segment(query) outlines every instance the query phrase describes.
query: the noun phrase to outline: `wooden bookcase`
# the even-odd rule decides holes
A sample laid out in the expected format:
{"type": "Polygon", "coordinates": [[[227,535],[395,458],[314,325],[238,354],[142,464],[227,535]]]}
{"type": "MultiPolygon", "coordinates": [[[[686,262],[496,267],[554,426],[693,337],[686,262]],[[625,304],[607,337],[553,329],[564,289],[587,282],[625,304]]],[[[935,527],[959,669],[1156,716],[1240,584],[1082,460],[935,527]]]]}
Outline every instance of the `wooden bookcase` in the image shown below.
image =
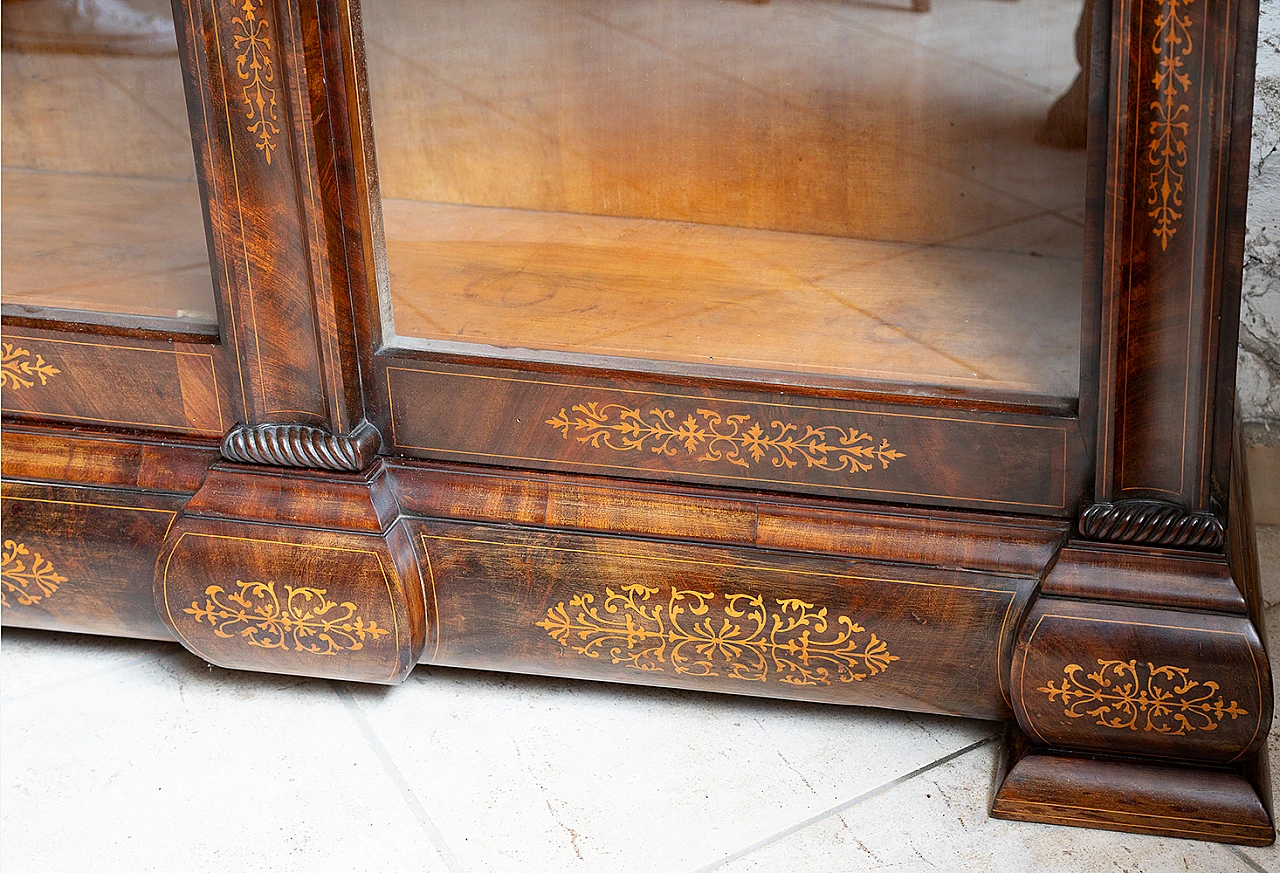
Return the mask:
{"type": "MultiPolygon", "coordinates": [[[[1275,838],[1265,752],[1273,699],[1233,391],[1257,2],[1095,0],[1070,13],[1054,51],[1084,58],[1079,110],[1088,148],[1052,154],[1000,126],[1008,107],[1053,102],[1055,85],[997,100],[990,116],[934,91],[982,75],[946,3],[907,8],[874,32],[797,1],[708,3],[715,15],[692,23],[657,0],[587,9],[548,0],[429,5],[418,11],[357,0],[175,0],[176,60],[5,52],[4,625],[175,640],[223,667],[397,684],[419,662],[1002,719],[1010,731],[993,816],[1262,846],[1275,838]],[[81,141],[43,137],[34,89],[71,81],[61,99],[94,116],[81,141]],[[854,107],[830,96],[847,56],[883,89],[854,107]],[[1078,169],[1078,206],[1043,203],[1044,184],[1078,169]],[[1015,202],[1045,233],[1014,245],[1001,212],[1015,202]],[[118,72],[148,123],[127,121],[104,83],[118,72]],[[920,16],[934,16],[946,46],[903,47],[920,16]],[[998,242],[968,244],[978,215],[998,242]],[[735,51],[741,76],[714,69],[735,51]],[[1027,154],[1051,162],[1021,178],[1027,154]],[[195,168],[182,165],[189,121],[195,168]]],[[[988,0],[992,15],[1032,14],[1035,0],[988,0]]],[[[1018,54],[1003,34],[982,50],[1018,54]]]]}

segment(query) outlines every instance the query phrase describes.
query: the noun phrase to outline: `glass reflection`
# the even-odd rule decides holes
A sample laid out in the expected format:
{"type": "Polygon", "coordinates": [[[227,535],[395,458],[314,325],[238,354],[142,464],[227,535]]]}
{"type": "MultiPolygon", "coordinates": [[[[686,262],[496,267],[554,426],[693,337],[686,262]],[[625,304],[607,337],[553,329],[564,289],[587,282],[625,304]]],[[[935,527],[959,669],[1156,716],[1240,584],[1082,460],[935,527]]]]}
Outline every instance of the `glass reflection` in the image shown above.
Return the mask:
{"type": "Polygon", "coordinates": [[[837,0],[364,0],[363,15],[396,334],[411,346],[459,340],[493,346],[957,385],[973,384],[1056,395],[1076,392],[1084,212],[1084,106],[1076,30],[1086,13],[1080,0],[945,0],[912,6],[837,0]]]}
{"type": "MultiPolygon", "coordinates": [[[[165,0],[3,0],[3,70],[2,189],[3,294],[8,310],[37,315],[48,309],[111,313],[113,322],[132,323],[128,316],[175,317],[203,327],[216,324],[213,290],[172,13],[165,0]]],[[[75,319],[76,313],[42,313],[75,319]]]]}

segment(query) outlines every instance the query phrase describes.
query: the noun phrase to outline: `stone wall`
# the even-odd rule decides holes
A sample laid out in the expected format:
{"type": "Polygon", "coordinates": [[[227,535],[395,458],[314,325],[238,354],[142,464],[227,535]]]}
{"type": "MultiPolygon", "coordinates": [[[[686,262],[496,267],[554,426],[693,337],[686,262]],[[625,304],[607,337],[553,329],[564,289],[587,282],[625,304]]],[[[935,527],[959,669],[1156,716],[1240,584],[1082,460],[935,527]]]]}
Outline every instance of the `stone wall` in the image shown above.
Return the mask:
{"type": "Polygon", "coordinates": [[[1243,417],[1256,437],[1268,443],[1280,438],[1280,0],[1261,0],[1248,222],[1246,235],[1239,375],[1239,403],[1243,417]]]}

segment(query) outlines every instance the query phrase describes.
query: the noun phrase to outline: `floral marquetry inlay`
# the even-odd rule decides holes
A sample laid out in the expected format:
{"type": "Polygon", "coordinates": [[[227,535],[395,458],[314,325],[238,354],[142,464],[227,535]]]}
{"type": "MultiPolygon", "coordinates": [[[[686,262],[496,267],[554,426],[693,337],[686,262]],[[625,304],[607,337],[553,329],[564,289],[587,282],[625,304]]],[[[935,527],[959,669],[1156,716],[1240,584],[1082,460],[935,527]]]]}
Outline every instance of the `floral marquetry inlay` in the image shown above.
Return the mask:
{"type": "Polygon", "coordinates": [[[1149,126],[1147,152],[1150,169],[1148,184],[1149,215],[1154,221],[1154,231],[1164,250],[1177,230],[1176,226],[1183,215],[1184,172],[1188,159],[1187,143],[1191,110],[1187,98],[1194,85],[1189,67],[1185,62],[1192,54],[1195,48],[1191,30],[1193,21],[1184,9],[1195,0],[1158,0],[1159,11],[1154,20],[1155,34],[1150,45],[1158,60],[1151,82],[1155,96],[1149,107],[1154,116],[1149,126]]]}
{"type": "Polygon", "coordinates": [[[57,592],[59,586],[68,578],[57,573],[52,563],[38,552],[33,552],[23,543],[12,540],[4,540],[3,553],[0,557],[0,605],[7,607],[12,606],[9,599],[10,594],[19,605],[33,605],[57,592]]]}
{"type": "Polygon", "coordinates": [[[1068,664],[1064,669],[1065,677],[1057,687],[1052,681],[1037,690],[1048,695],[1051,701],[1061,701],[1065,706],[1064,714],[1071,718],[1093,718],[1099,726],[1116,729],[1152,731],[1177,737],[1196,731],[1212,731],[1228,716],[1232,719],[1249,714],[1233,700],[1228,704],[1219,693],[1219,684],[1212,681],[1200,682],[1191,679],[1187,668],[1146,664],[1142,667],[1134,660],[1127,661],[1098,659],[1098,670],[1086,673],[1085,668],[1077,664],[1068,664]]]}
{"type": "Polygon", "coordinates": [[[196,623],[208,622],[215,635],[224,638],[241,638],[249,645],[269,649],[295,650],[321,655],[360,650],[366,641],[375,640],[389,633],[374,621],[367,621],[357,613],[356,603],[348,602],[337,603],[326,598],[327,589],[286,586],[284,601],[277,595],[274,582],[237,582],[237,591],[229,592],[217,584],[206,588],[204,605],[195,600],[184,612],[194,617],[196,623]]]}
{"type": "Polygon", "coordinates": [[[545,423],[591,447],[619,452],[644,451],[675,457],[681,449],[701,462],[723,462],[747,469],[766,460],[775,467],[791,469],[802,463],[807,468],[854,473],[871,471],[877,463],[886,469],[892,461],[906,456],[883,439],[878,444],[870,434],[834,425],[816,427],[773,420],[765,423],[745,414],[722,415],[709,409],[697,409],[681,418],[673,410],[632,408],[623,405],[588,402],[563,409],[545,423]]]}
{"type": "Polygon", "coordinates": [[[265,14],[262,0],[245,0],[238,15],[232,18],[236,73],[242,84],[242,97],[248,122],[247,130],[257,137],[256,146],[269,165],[276,147],[275,138],[279,133],[277,100],[274,86],[276,73],[272,55],[273,47],[269,23],[265,14]]]}
{"type": "Polygon", "coordinates": [[[858,681],[881,672],[898,659],[874,633],[864,638],[865,628],[844,615],[828,619],[828,610],[797,599],[767,599],[751,594],[726,594],[717,616],[711,613],[718,595],[673,588],[664,602],[651,599],[660,589],[632,583],[615,591],[606,587],[602,603],[592,594],[579,594],[548,609],[546,618],[536,624],[562,645],[579,654],[644,671],[727,678],[763,682],[771,680],[806,686],[858,681]]]}
{"type": "Polygon", "coordinates": [[[0,362],[0,387],[14,389],[33,388],[37,379],[42,386],[47,384],[50,377],[59,374],[61,370],[46,362],[40,354],[36,354],[33,359],[30,351],[7,342],[2,345],[3,353],[0,362]]]}

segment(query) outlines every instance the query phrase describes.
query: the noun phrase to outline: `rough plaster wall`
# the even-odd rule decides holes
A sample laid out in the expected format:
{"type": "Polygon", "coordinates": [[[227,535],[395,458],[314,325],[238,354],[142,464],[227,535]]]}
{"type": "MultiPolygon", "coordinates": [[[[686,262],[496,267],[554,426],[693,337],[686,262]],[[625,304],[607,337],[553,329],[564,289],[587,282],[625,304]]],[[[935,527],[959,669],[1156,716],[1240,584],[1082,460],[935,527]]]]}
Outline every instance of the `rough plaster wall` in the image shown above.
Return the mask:
{"type": "Polygon", "coordinates": [[[1248,222],[1246,234],[1239,378],[1239,402],[1243,418],[1274,438],[1280,434],[1280,0],[1261,0],[1248,222]]]}

